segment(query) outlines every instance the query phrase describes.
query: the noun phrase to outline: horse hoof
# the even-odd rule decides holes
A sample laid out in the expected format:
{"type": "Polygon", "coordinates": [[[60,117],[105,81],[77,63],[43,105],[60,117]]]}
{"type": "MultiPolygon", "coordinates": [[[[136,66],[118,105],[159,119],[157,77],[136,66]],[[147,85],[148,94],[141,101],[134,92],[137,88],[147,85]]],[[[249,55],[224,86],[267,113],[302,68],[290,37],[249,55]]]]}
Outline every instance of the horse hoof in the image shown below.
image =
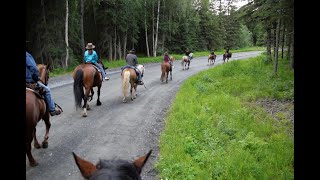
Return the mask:
{"type": "Polygon", "coordinates": [[[99,103],[98,101],[96,105],[98,106],[102,105],[101,104],[100,100],[99,103]]]}
{"type": "Polygon", "coordinates": [[[47,147],[48,149],[48,142],[43,142],[42,144],[42,148],[46,149],[47,147]]]}
{"type": "Polygon", "coordinates": [[[31,165],[29,166],[34,167],[36,166],[40,163],[35,162],[29,164],[31,165]]]}
{"type": "Polygon", "coordinates": [[[40,149],[42,147],[38,144],[34,144],[34,146],[36,149],[40,149]]]}

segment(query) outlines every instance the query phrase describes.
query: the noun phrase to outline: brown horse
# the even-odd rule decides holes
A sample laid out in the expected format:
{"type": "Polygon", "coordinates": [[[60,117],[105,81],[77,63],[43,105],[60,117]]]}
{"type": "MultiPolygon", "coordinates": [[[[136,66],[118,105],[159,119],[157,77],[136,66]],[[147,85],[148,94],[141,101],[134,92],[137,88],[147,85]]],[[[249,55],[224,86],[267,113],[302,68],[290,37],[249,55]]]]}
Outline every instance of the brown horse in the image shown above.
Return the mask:
{"type": "Polygon", "coordinates": [[[183,56],[182,59],[181,64],[183,69],[181,70],[189,69],[190,63],[189,57],[187,56],[183,56]]]}
{"type": "Polygon", "coordinates": [[[82,99],[84,103],[83,103],[82,109],[83,108],[82,116],[87,118],[87,110],[91,110],[90,109],[88,102],[92,100],[94,94],[93,87],[97,87],[97,101],[96,105],[99,106],[101,105],[100,98],[100,91],[102,84],[102,76],[97,67],[96,68],[93,64],[87,63],[89,64],[81,64],[77,66],[74,70],[72,75],[74,80],[73,89],[75,101],[76,109],[81,108],[82,103],[82,99]]]}
{"type": "Polygon", "coordinates": [[[132,162],[130,162],[126,160],[117,159],[113,160],[107,160],[103,159],[101,160],[95,165],[92,163],[79,157],[73,151],[72,153],[75,161],[82,175],[85,179],[94,180],[108,180],[115,179],[113,180],[120,179],[128,179],[137,180],[141,179],[141,175],[142,169],[149,158],[152,152],[152,150],[151,149],[148,153],[138,158],[132,162]]]}
{"type": "MultiPolygon", "coordinates": [[[[26,142],[26,152],[29,162],[30,166],[34,166],[38,165],[38,164],[32,155],[31,150],[31,144],[34,139],[34,147],[38,149],[42,147],[43,148],[47,148],[48,146],[49,130],[51,125],[50,120],[50,115],[48,109],[47,111],[46,103],[44,99],[39,93],[32,89],[27,87],[26,90],[26,117],[25,121],[26,125],[26,134],[25,138],[26,142]],[[44,138],[44,142],[43,140],[42,145],[41,147],[39,143],[36,136],[36,128],[37,124],[41,119],[45,122],[46,130],[46,131],[44,138]]],[[[47,85],[49,77],[49,65],[39,64],[37,66],[39,71],[40,79],[40,80],[43,84],[47,85]]],[[[36,82],[35,84],[31,84],[30,86],[36,87],[36,82]]]]}
{"type": "Polygon", "coordinates": [[[227,62],[228,62],[232,55],[233,54],[229,52],[225,52],[223,55],[223,60],[225,64],[225,60],[227,60],[227,62]]]}
{"type": "MultiPolygon", "coordinates": [[[[137,93],[136,94],[138,79],[138,77],[134,69],[132,68],[126,67],[128,68],[123,69],[122,74],[121,72],[122,82],[123,100],[124,103],[127,103],[126,98],[128,95],[129,87],[129,83],[130,85],[131,100],[136,99],[137,93]]],[[[140,65],[140,64],[136,66],[140,71],[142,74],[143,76],[145,69],[144,65],[140,65]]]]}
{"type": "Polygon", "coordinates": [[[210,64],[214,65],[216,59],[216,55],[214,54],[209,54],[208,59],[208,65],[210,65],[210,64]]]}
{"type": "Polygon", "coordinates": [[[170,64],[169,63],[169,62],[162,61],[164,62],[161,64],[161,69],[162,73],[160,79],[163,83],[165,78],[166,78],[166,83],[168,83],[168,77],[170,72],[170,80],[172,80],[172,68],[170,64]]]}

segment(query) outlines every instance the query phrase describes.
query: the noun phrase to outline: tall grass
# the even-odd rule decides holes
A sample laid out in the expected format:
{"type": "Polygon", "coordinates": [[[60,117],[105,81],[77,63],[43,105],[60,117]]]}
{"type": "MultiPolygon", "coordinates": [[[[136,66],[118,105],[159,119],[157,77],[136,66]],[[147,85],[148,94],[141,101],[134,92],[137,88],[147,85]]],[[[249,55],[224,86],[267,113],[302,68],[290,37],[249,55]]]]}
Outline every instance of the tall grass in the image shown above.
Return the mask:
{"type": "Polygon", "coordinates": [[[259,57],[241,61],[234,61],[202,72],[186,81],[179,91],[166,119],[166,124],[160,138],[160,158],[155,167],[160,171],[160,178],[177,179],[247,179],[293,179],[293,150],[294,144],[292,134],[288,133],[287,129],[293,129],[293,125],[285,117],[281,121],[273,119],[265,110],[255,104],[255,100],[261,99],[275,99],[282,100],[293,99],[293,72],[288,68],[290,63],[284,60],[279,60],[279,74],[275,77],[273,73],[273,66],[262,62],[263,55],[259,57]]]}

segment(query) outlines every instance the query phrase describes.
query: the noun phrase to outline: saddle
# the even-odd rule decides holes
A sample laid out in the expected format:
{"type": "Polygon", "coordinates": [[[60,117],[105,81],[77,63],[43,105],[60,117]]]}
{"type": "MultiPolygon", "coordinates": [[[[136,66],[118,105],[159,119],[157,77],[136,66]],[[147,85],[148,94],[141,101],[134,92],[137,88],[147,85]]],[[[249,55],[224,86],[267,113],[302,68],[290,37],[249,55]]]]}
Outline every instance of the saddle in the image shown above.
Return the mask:
{"type": "Polygon", "coordinates": [[[93,63],[89,62],[84,63],[87,64],[91,64],[97,71],[101,73],[100,69],[93,63]]]}
{"type": "Polygon", "coordinates": [[[45,92],[44,88],[38,85],[38,83],[26,83],[26,88],[33,91],[38,97],[44,99],[45,92]]]}

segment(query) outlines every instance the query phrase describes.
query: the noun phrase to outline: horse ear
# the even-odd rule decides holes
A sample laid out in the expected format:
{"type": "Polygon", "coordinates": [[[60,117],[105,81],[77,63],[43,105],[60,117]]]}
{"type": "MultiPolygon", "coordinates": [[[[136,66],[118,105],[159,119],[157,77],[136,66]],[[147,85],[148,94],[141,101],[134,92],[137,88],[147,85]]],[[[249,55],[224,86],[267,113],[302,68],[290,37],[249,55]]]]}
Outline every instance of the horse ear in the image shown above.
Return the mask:
{"type": "Polygon", "coordinates": [[[90,162],[80,158],[81,157],[78,157],[73,151],[72,153],[74,158],[77,165],[80,170],[82,175],[84,176],[82,177],[88,178],[97,170],[96,166],[90,162]]]}
{"type": "Polygon", "coordinates": [[[46,69],[49,70],[50,70],[49,67],[50,69],[51,63],[49,61],[46,66],[46,69]]]}
{"type": "Polygon", "coordinates": [[[139,174],[140,174],[143,167],[148,159],[152,152],[152,150],[150,150],[147,154],[136,159],[133,163],[134,165],[137,169],[139,174]]]}

